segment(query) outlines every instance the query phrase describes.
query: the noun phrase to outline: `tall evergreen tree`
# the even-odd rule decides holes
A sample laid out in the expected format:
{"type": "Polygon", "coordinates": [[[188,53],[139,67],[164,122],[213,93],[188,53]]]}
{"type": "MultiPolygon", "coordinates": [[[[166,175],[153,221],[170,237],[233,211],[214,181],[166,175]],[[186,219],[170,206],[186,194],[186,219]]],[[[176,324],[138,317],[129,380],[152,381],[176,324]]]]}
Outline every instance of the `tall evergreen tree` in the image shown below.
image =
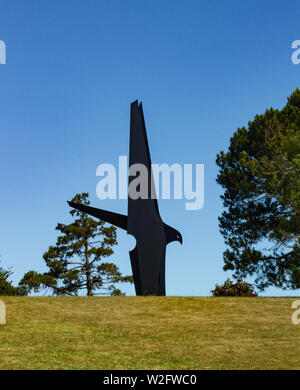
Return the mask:
{"type": "MultiPolygon", "coordinates": [[[[102,261],[113,254],[113,246],[117,244],[116,232],[116,228],[112,226],[107,226],[104,221],[91,219],[87,214],[73,209],[69,212],[75,219],[72,223],[67,225],[60,223],[57,224],[56,228],[61,234],[57,239],[56,246],[50,246],[43,256],[49,271],[42,274],[32,271],[26,273],[20,283],[20,285],[36,292],[42,289],[49,288],[57,295],[77,295],[81,290],[85,290],[88,296],[103,294],[120,295],[121,291],[115,287],[115,283],[122,282],[132,282],[132,276],[123,276],[116,265],[110,262],[102,261]]],[[[89,205],[88,193],[82,193],[75,196],[72,200],[74,202],[89,205]]]]}
{"type": "Polygon", "coordinates": [[[217,181],[226,191],[222,197],[225,210],[219,220],[220,229],[229,248],[224,253],[224,270],[233,270],[236,277],[254,276],[258,288],[263,289],[269,285],[292,289],[300,288],[300,90],[296,89],[288,99],[286,106],[281,110],[269,108],[263,115],[256,115],[253,121],[248,123],[248,128],[238,128],[231,139],[228,151],[217,154],[217,164],[220,168],[217,181]]]}

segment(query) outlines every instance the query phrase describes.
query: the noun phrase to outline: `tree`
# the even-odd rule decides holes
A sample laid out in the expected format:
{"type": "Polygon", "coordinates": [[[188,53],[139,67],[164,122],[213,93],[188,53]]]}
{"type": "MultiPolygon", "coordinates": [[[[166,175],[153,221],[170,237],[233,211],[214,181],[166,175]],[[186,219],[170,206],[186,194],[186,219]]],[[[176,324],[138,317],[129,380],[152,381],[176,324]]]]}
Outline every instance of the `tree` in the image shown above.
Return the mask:
{"type": "MultiPolygon", "coordinates": [[[[116,232],[116,228],[112,226],[106,226],[104,221],[91,219],[87,214],[73,209],[69,212],[75,219],[71,224],[67,225],[60,223],[57,224],[56,229],[62,233],[58,238],[55,246],[50,246],[48,250],[43,256],[49,271],[42,274],[34,271],[30,271],[26,273],[20,283],[21,286],[26,286],[29,290],[37,292],[41,289],[48,288],[52,289],[53,293],[57,295],[77,295],[80,290],[86,290],[88,296],[99,295],[98,291],[101,290],[101,293],[111,293],[111,295],[122,295],[121,291],[115,287],[115,283],[122,282],[132,282],[132,277],[128,276],[123,276],[115,264],[102,261],[106,258],[113,254],[113,246],[117,244],[116,232]]],[[[87,192],[75,196],[72,201],[78,203],[89,204],[87,192]]]]}
{"type": "Polygon", "coordinates": [[[234,277],[255,276],[255,283],[260,290],[272,285],[287,289],[295,289],[300,288],[300,90],[296,89],[288,99],[286,106],[281,110],[269,108],[263,115],[256,115],[253,121],[248,122],[248,128],[238,128],[230,140],[230,145],[228,151],[219,153],[216,160],[219,170],[217,181],[225,190],[224,195],[221,196],[225,210],[219,220],[220,230],[229,248],[224,253],[224,269],[234,271],[234,277]]]}
{"type": "Polygon", "coordinates": [[[27,291],[25,287],[16,287],[11,284],[13,283],[8,280],[8,279],[12,274],[11,270],[6,270],[1,267],[0,268],[0,296],[22,296],[27,295],[27,291]]]}

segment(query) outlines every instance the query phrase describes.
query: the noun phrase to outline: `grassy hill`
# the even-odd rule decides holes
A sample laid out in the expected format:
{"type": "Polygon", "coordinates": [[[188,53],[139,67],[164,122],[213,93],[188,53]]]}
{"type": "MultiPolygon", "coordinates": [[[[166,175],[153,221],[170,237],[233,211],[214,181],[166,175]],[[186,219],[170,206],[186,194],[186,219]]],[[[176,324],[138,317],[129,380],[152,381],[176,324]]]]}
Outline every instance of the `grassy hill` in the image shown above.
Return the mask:
{"type": "Polygon", "coordinates": [[[160,297],[72,297],[52,298],[2,297],[7,309],[7,325],[0,325],[0,369],[300,369],[300,325],[294,325],[291,320],[293,298],[224,298],[160,297]]]}

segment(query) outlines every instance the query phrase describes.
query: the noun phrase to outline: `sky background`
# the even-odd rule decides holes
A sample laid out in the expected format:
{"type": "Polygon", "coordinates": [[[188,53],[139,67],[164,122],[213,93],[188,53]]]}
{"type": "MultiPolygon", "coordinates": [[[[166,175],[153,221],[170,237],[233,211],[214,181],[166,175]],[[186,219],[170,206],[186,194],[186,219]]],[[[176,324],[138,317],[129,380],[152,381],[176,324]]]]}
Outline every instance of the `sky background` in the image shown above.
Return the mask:
{"type": "MultiPolygon", "coordinates": [[[[201,211],[185,211],[184,200],[159,200],[160,214],[166,223],[178,229],[183,234],[183,246],[176,242],[168,245],[166,279],[167,295],[200,296],[209,295],[212,288],[231,275],[222,271],[224,242],[219,232],[217,218],[222,213],[221,188],[216,182],[217,168],[215,161],[217,152],[227,149],[232,133],[269,107],[283,108],[287,98],[300,83],[300,66],[291,63],[291,43],[299,38],[300,1],[256,0],[247,1],[153,0],[26,0],[9,0],[0,2],[0,37],[7,45],[7,65],[0,65],[0,129],[1,135],[0,250],[3,267],[11,266],[16,284],[27,270],[47,271],[41,255],[57,240],[56,222],[70,223],[71,219],[66,201],[81,192],[90,192],[92,206],[123,213],[127,212],[127,200],[99,200],[96,196],[96,167],[102,163],[117,164],[119,155],[127,155],[129,147],[129,104],[136,99],[142,100],[153,163],[205,164],[205,204],[201,211]]],[[[134,239],[118,229],[119,244],[111,258],[125,275],[131,273],[128,251],[134,246],[134,239]]],[[[263,295],[299,295],[299,290],[292,292],[269,287],[263,295]]],[[[129,296],[134,294],[134,285],[122,288],[129,296]]]]}

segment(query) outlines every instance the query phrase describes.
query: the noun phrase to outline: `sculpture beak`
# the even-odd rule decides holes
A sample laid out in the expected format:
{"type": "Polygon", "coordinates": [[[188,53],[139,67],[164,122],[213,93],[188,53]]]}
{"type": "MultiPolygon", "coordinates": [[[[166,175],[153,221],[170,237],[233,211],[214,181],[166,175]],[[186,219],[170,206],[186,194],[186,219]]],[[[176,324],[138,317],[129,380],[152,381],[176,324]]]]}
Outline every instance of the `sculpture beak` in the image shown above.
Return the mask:
{"type": "Polygon", "coordinates": [[[182,236],[178,231],[177,239],[178,237],[178,240],[182,246],[183,242],[182,236]]]}
{"type": "Polygon", "coordinates": [[[181,246],[183,242],[183,241],[181,233],[179,231],[175,230],[176,234],[176,236],[175,240],[179,242],[180,242],[181,246]]]}

